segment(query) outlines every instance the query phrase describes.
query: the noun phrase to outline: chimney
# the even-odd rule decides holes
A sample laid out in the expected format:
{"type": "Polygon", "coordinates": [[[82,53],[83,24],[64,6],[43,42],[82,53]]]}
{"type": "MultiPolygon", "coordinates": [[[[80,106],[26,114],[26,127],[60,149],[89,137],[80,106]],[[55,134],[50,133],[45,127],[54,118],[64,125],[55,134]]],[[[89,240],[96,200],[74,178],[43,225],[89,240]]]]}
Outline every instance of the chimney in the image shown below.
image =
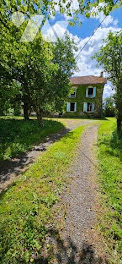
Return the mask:
{"type": "Polygon", "coordinates": [[[100,77],[103,77],[104,72],[103,71],[100,73],[100,77]]]}

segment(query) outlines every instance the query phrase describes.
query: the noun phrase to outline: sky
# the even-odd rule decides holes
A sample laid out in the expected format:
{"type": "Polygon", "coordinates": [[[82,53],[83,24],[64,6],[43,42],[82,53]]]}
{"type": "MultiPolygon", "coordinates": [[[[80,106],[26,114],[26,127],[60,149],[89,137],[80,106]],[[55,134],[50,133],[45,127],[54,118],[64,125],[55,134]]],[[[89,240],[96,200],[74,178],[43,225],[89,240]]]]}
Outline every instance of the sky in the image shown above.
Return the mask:
{"type": "MultiPolygon", "coordinates": [[[[56,15],[56,16],[51,18],[49,22],[51,26],[47,26],[46,30],[52,39],[54,36],[54,31],[56,32],[58,36],[59,37],[63,37],[65,32],[67,32],[75,41],[76,45],[78,49],[77,55],[77,61],[78,71],[74,73],[74,77],[75,76],[94,75],[99,76],[102,70],[102,68],[98,67],[96,60],[91,59],[95,52],[97,52],[103,43],[103,39],[105,39],[110,31],[113,32],[120,31],[122,28],[122,8],[118,9],[114,9],[105,19],[104,18],[104,14],[101,12],[98,13],[97,17],[85,18],[85,16],[80,16],[79,18],[82,22],[81,26],[76,25],[74,26],[70,26],[68,22],[69,21],[69,17],[68,16],[59,14],[58,9],[56,15]],[[96,31],[91,39],[89,39],[91,36],[103,19],[104,19],[104,20],[98,30],[96,31]],[[83,47],[88,40],[88,44],[83,48],[83,47]],[[53,32],[51,27],[55,28],[53,32]]],[[[104,93],[104,98],[109,96],[113,94],[112,86],[109,80],[105,86],[104,93]]],[[[77,0],[74,0],[74,4],[78,5],[77,4],[77,0]]],[[[106,73],[104,73],[104,76],[107,77],[106,73]]]]}

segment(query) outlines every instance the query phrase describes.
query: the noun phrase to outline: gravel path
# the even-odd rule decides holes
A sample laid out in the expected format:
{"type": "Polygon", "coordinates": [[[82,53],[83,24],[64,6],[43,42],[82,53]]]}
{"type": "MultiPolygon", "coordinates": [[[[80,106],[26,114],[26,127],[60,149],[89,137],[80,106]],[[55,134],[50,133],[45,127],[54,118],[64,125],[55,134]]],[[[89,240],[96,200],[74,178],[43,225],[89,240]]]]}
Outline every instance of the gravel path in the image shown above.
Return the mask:
{"type": "Polygon", "coordinates": [[[43,254],[45,255],[39,263],[68,264],[98,264],[107,263],[106,257],[103,251],[104,246],[95,229],[96,219],[96,209],[97,203],[96,198],[96,185],[95,180],[96,174],[95,174],[97,163],[93,149],[97,141],[97,131],[98,127],[95,125],[91,125],[84,131],[81,142],[78,149],[74,163],[70,169],[67,176],[69,183],[65,188],[60,198],[60,202],[54,207],[54,212],[58,212],[57,213],[54,224],[55,228],[51,227],[49,229],[49,235],[46,240],[46,245],[50,245],[49,248],[51,247],[51,253],[54,259],[50,261],[46,257],[48,249],[45,254],[45,248],[43,254]]]}

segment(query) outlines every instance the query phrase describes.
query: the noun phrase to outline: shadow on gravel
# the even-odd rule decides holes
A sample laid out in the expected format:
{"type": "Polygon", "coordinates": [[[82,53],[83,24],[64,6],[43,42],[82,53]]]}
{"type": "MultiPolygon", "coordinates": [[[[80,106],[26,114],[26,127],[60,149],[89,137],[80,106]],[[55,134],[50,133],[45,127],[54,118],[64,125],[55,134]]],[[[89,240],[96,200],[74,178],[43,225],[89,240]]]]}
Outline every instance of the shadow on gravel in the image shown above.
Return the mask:
{"type": "MultiPolygon", "coordinates": [[[[35,259],[34,263],[39,264],[108,264],[108,262],[105,257],[103,260],[103,257],[97,255],[92,245],[85,241],[82,243],[82,247],[80,249],[76,247],[76,246],[72,240],[71,237],[67,238],[67,241],[64,242],[62,238],[60,236],[59,232],[53,229],[52,228],[49,232],[49,239],[48,243],[50,246],[50,253],[48,253],[48,256],[39,256],[36,258],[35,259]]],[[[43,251],[43,255],[45,254],[43,251]]]]}

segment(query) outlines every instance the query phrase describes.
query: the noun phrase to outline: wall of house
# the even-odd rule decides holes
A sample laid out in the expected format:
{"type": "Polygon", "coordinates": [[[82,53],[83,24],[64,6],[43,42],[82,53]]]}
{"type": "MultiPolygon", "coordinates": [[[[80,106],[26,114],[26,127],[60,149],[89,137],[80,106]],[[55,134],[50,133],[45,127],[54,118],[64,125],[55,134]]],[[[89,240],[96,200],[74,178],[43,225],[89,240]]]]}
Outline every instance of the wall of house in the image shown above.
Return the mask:
{"type": "MultiPolygon", "coordinates": [[[[66,105],[65,108],[65,113],[64,115],[68,117],[73,116],[91,117],[101,117],[102,113],[102,101],[104,85],[102,84],[99,84],[95,85],[91,85],[91,88],[92,87],[96,87],[96,97],[94,98],[90,98],[86,97],[86,90],[90,85],[81,85],[77,87],[76,96],[75,98],[67,98],[67,102],[76,102],[77,104],[77,111],[75,112],[66,112],[66,105]],[[95,111],[91,113],[87,113],[83,112],[83,106],[84,102],[93,103],[91,102],[95,103],[95,111]]],[[[75,87],[74,85],[73,87],[75,87]]]]}

